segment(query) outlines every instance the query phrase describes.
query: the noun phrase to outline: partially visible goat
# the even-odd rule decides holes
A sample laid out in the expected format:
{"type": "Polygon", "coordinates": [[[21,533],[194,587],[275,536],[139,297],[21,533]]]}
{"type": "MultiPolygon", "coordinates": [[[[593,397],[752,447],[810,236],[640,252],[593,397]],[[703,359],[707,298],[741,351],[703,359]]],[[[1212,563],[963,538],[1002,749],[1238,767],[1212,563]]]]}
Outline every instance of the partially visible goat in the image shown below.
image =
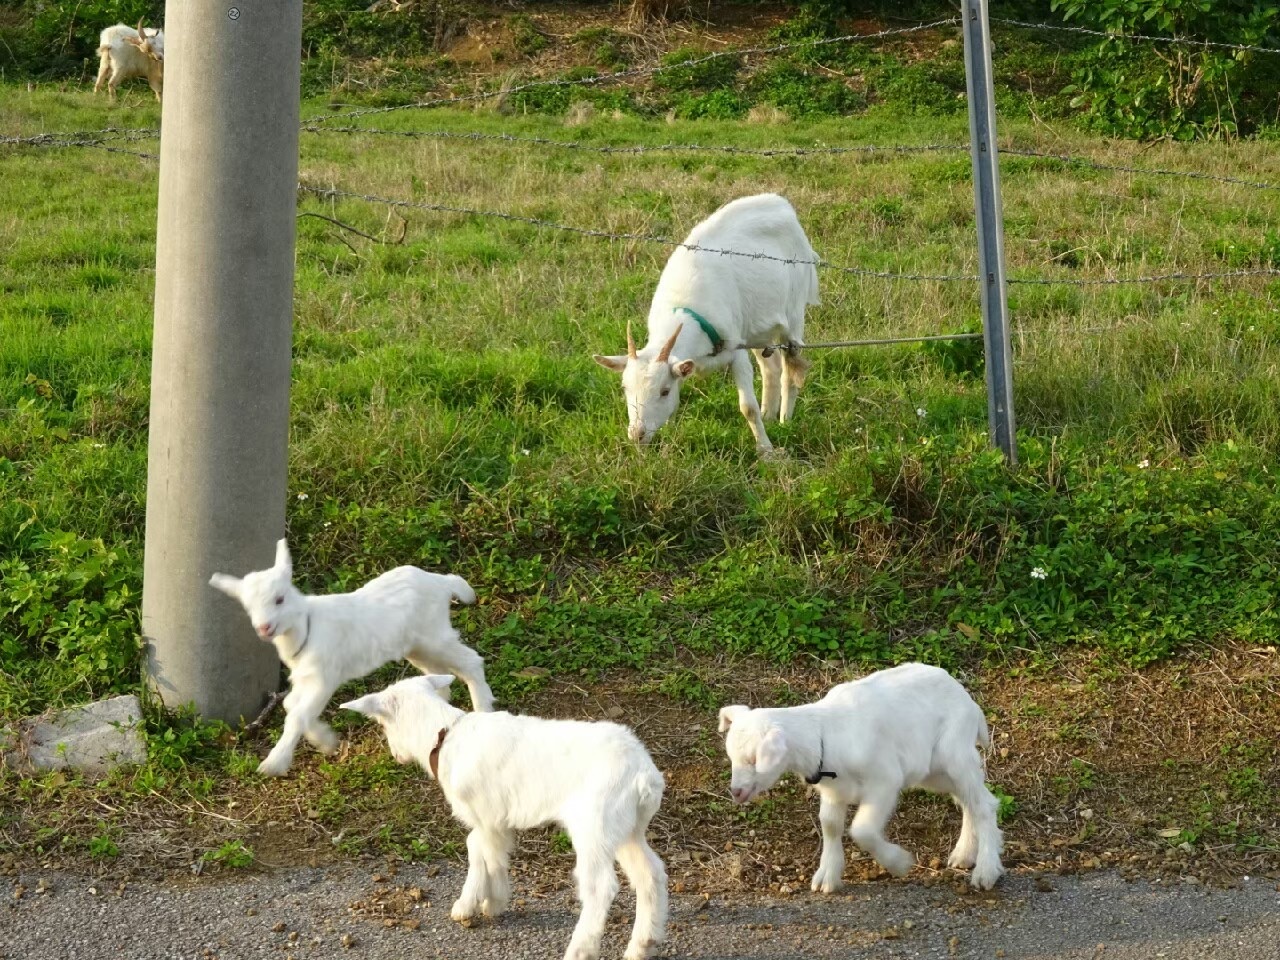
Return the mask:
{"type": "Polygon", "coordinates": [[[646,831],[661,802],[665,782],[643,745],[628,728],[613,723],[549,720],[506,713],[467,714],[446,702],[450,677],[425,676],[401,681],[384,690],[341,705],[379,720],[397,762],[416,762],[437,780],[455,816],[471,829],[467,839],[469,866],[463,889],[450,914],[455,921],[467,921],[478,912],[493,918],[510,904],[509,855],[516,831],[555,822],[565,827],[578,857],[575,872],[582,910],[565,954],[566,960],[596,960],[610,907],[619,889],[614,863],[619,863],[637,895],[636,919],[624,960],[645,960],[664,938],[667,913],[667,880],[664,865],[647,843],[646,831]]]}
{"type": "Polygon", "coordinates": [[[983,712],[954,678],[940,668],[914,663],[874,673],[858,681],[837,685],[819,702],[790,708],[753,710],[740,704],[720,710],[720,731],[727,732],[726,747],[732,766],[731,795],[741,805],[772,787],[785,772],[794,772],[818,789],[823,842],[820,865],[811,882],[813,891],[832,892],[841,888],[844,861],[841,839],[849,804],[858,805],[850,830],[851,838],[894,876],[905,876],[915,863],[913,854],[885,838],[884,831],[903,789],[918,787],[951,795],[963,812],[962,832],[948,862],[950,867],[973,868],[970,883],[977,889],[990,889],[1001,875],[1002,836],[996,820],[998,802],[986,787],[983,760],[976,746],[989,746],[989,733],[983,712]]]}
{"type": "Polygon", "coordinates": [[[773,449],[763,423],[772,420],[789,421],[809,364],[798,353],[803,344],[805,307],[819,302],[815,254],[790,203],[778,194],[764,194],[731,201],[695,227],[665,264],[648,315],[648,343],[638,351],[628,323],[628,354],[593,357],[601,365],[621,374],[629,415],[629,438],[647,444],[677,409],[681,384],[690,374],[729,368],[738,389],[740,413],[747,419],[761,453],[773,449]],[[755,395],[751,362],[743,347],[754,350],[762,375],[763,413],[755,395]],[[782,354],[762,349],[775,344],[785,344],[782,354]],[[763,255],[760,259],[715,251],[763,255]]]}
{"type": "Polygon", "coordinates": [[[291,690],[282,702],[287,714],[282,737],[257,770],[264,776],[282,776],[288,771],[298,742],[303,736],[325,754],[333,751],[339,741],[334,731],[318,717],[340,684],[362,677],[389,662],[405,659],[425,673],[453,673],[468,685],[474,710],[491,711],[493,696],[485,680],[483,658],[462,643],[450,620],[450,600],[474,604],[475,592],[462,577],[430,573],[413,566],[395,567],[351,593],[307,597],[293,586],[291,560],[285,539],[278,540],[275,566],[240,578],[214,573],[210,585],[240,601],[261,639],[272,642],[290,673],[291,690]]]}
{"type": "Polygon", "coordinates": [[[101,31],[99,48],[100,66],[94,88],[95,94],[106,84],[110,99],[115,100],[117,88],[123,81],[136,77],[146,78],[157,99],[161,100],[164,56],[164,37],[162,29],[146,28],[140,20],[136,29],[119,23],[101,31]]]}

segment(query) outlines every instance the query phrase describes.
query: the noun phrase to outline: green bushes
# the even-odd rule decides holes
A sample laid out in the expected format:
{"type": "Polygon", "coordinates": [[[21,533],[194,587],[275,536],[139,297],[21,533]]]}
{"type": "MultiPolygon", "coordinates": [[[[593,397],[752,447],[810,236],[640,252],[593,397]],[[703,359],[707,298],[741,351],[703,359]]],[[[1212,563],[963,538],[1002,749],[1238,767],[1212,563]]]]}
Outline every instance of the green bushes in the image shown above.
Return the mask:
{"type": "MultiPolygon", "coordinates": [[[[1275,57],[1235,50],[1106,39],[1093,46],[1073,73],[1073,84],[1064,91],[1072,96],[1072,106],[1084,109],[1088,124],[1109,134],[1144,139],[1164,137],[1179,139],[1230,136],[1253,131],[1261,123],[1274,120],[1274,101],[1280,89],[1280,66],[1275,57]]],[[[1238,44],[1276,46],[1278,7],[1253,0],[1153,0],[1143,5],[1117,0],[1054,0],[1053,7],[1066,19],[1096,30],[1117,34],[1147,34],[1238,44]]]]}

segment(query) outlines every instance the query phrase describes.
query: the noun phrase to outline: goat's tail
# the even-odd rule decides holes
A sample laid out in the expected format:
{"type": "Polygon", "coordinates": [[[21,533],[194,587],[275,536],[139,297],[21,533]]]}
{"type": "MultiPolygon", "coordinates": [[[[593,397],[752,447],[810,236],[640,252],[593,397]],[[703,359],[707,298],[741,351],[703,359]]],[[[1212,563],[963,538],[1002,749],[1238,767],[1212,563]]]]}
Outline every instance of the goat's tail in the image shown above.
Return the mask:
{"type": "Polygon", "coordinates": [[[463,604],[470,605],[475,603],[477,598],[475,591],[467,581],[458,575],[445,575],[451,589],[452,598],[463,604]]]}
{"type": "Polygon", "coordinates": [[[637,774],[634,781],[639,813],[643,823],[647,823],[659,810],[665,789],[665,782],[661,772],[654,767],[637,774]]]}
{"type": "Polygon", "coordinates": [[[974,708],[976,727],[976,734],[975,738],[977,746],[984,749],[989,748],[991,744],[991,739],[989,727],[987,723],[985,715],[980,707],[975,703],[974,708]]]}

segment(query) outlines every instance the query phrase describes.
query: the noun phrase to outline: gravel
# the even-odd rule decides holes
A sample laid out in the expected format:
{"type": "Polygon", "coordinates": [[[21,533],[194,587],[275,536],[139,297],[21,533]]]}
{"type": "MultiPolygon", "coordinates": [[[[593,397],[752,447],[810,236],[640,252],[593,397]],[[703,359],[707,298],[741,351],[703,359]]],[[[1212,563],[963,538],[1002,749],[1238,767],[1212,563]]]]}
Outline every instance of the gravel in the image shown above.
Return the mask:
{"type": "MultiPolygon", "coordinates": [[[[554,960],[561,957],[577,914],[566,884],[530,886],[517,878],[512,912],[466,929],[448,920],[448,909],[463,880],[459,868],[402,867],[397,875],[349,864],[186,881],[114,883],[74,873],[21,874],[0,890],[0,956],[8,960],[87,960],[348,958],[352,960],[446,957],[452,960],[554,960]]],[[[838,895],[712,897],[673,895],[667,957],[710,958],[995,958],[1051,960],[1276,960],[1280,955],[1280,893],[1274,880],[1243,878],[1235,889],[1221,890],[1184,882],[1126,881],[1115,873],[1100,872],[1077,876],[1007,876],[992,894],[963,893],[958,886],[885,881],[855,885],[838,895]]],[[[622,957],[633,903],[625,891],[614,908],[602,955],[607,960],[622,957]]]]}

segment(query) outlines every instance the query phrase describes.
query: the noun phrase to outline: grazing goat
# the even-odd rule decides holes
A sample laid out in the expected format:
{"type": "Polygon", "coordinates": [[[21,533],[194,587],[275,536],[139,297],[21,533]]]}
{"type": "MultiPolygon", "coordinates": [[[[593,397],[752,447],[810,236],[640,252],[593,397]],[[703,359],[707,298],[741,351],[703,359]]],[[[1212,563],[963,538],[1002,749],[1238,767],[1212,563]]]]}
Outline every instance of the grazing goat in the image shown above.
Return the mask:
{"type": "Polygon", "coordinates": [[[115,100],[117,88],[123,81],[136,77],[146,78],[157,99],[161,100],[163,76],[164,38],[162,29],[145,28],[140,20],[137,29],[119,24],[104,29],[101,34],[99,47],[100,65],[94,88],[95,95],[106,83],[110,100],[115,100]]]}
{"type": "Polygon", "coordinates": [[[425,676],[403,680],[381,691],[341,705],[377,719],[385,731],[391,753],[400,764],[415,761],[437,780],[455,816],[471,829],[467,839],[469,868],[460,896],[452,907],[451,918],[462,923],[479,913],[492,918],[505,911],[510,901],[509,858],[515,831],[557,822],[567,831],[577,855],[575,874],[582,909],[565,955],[566,960],[596,960],[609,909],[619,889],[614,863],[618,862],[636,893],[636,917],[625,960],[645,960],[664,939],[667,914],[667,880],[664,865],[647,843],[646,831],[661,802],[665,782],[643,745],[628,728],[613,723],[549,720],[506,713],[467,714],[446,702],[451,677],[425,676]]]}
{"type": "Polygon", "coordinates": [[[274,567],[238,578],[215,572],[209,584],[240,602],[262,640],[271,641],[290,674],[290,691],[282,702],[287,715],[281,739],[258,768],[258,774],[281,777],[288,771],[298,742],[304,736],[320,751],[331,754],[339,741],[334,731],[318,717],[340,684],[362,677],[389,662],[405,659],[425,673],[451,672],[468,685],[474,710],[491,711],[493,695],[485,680],[483,658],[462,643],[450,620],[450,600],[475,603],[475,592],[462,577],[430,573],[412,566],[400,566],[378,577],[351,593],[307,597],[293,586],[291,561],[285,539],[279,540],[274,567]]]}
{"type": "Polygon", "coordinates": [[[954,678],[937,667],[913,663],[873,673],[858,681],[837,685],[821,701],[791,708],[754,710],[737,704],[720,710],[720,732],[727,732],[726,749],[732,765],[731,796],[742,805],[772,787],[785,772],[794,772],[816,787],[821,802],[819,815],[823,840],[820,864],[810,886],[816,892],[834,892],[841,887],[845,856],[841,841],[848,805],[857,804],[849,835],[893,876],[905,876],[915,863],[912,853],[886,839],[884,829],[895,809],[901,790],[916,787],[951,795],[964,814],[960,836],[947,864],[955,868],[973,867],[970,882],[976,889],[990,889],[1001,875],[1002,834],[997,825],[998,800],[986,789],[983,760],[976,746],[989,746],[989,733],[983,712],[954,678]]]}
{"type": "Polygon", "coordinates": [[[621,374],[629,415],[629,437],[639,444],[648,443],[677,408],[682,381],[691,374],[729,368],[738,389],[740,411],[750,426],[761,454],[773,449],[763,424],[770,420],[789,421],[809,363],[798,353],[803,344],[805,306],[819,303],[816,256],[788,200],[772,193],[733,200],[696,226],[669,259],[658,282],[648,316],[648,343],[637,351],[628,323],[626,355],[593,357],[601,365],[621,374]],[[763,414],[755,395],[750,359],[743,347],[754,350],[762,374],[763,414]],[[759,259],[714,252],[729,250],[765,256],[759,259]],[[765,348],[783,343],[782,355],[765,348]]]}

